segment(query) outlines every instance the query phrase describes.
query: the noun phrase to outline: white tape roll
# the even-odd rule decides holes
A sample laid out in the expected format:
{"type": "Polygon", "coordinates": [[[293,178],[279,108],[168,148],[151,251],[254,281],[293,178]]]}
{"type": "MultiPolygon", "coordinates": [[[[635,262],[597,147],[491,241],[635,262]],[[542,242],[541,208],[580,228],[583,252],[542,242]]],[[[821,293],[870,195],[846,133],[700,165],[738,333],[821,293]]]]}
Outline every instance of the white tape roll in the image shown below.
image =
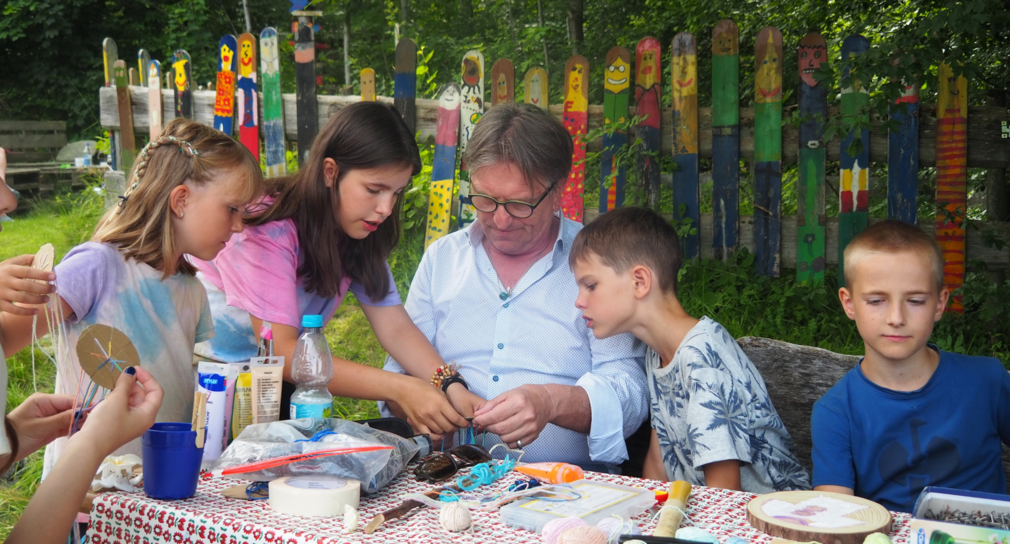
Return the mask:
{"type": "Polygon", "coordinates": [[[310,517],[332,517],[344,514],[345,504],[357,509],[360,495],[360,481],[322,476],[300,476],[283,478],[269,482],[269,505],[273,511],[285,514],[310,517]]]}

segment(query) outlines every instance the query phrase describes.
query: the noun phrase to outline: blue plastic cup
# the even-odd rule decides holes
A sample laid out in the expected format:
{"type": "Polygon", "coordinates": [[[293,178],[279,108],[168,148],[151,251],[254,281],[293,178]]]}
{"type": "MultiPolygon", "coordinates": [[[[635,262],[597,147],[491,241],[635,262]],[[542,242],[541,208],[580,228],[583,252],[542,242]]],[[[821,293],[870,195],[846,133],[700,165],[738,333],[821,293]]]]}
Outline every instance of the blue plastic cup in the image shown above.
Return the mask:
{"type": "Polygon", "coordinates": [[[198,482],[204,449],[195,447],[196,432],[191,430],[191,425],[187,423],[178,423],[164,422],[155,424],[142,436],[142,450],[145,494],[152,498],[162,500],[172,500],[185,499],[194,496],[198,482]]]}

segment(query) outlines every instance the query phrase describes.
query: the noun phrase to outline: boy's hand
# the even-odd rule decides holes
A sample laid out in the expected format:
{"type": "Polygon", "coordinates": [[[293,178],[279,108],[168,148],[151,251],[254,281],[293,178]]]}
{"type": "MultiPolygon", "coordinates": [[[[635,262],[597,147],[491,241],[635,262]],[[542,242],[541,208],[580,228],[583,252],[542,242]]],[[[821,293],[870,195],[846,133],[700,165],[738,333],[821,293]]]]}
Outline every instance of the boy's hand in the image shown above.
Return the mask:
{"type": "Polygon", "coordinates": [[[55,281],[56,275],[52,273],[30,267],[35,255],[26,254],[0,262],[0,311],[23,316],[33,315],[39,313],[37,308],[14,305],[14,302],[29,305],[46,304],[49,300],[48,295],[56,289],[48,282],[55,281]],[[39,280],[43,283],[28,280],[39,280]]]}
{"type": "Polygon", "coordinates": [[[141,367],[135,366],[126,369],[118,378],[114,390],[92,410],[83,428],[76,436],[84,436],[79,440],[86,440],[105,456],[110,454],[119,447],[140,436],[154,424],[164,395],[163,390],[150,373],[141,367]],[[130,373],[132,368],[136,375],[130,373]]]}
{"type": "Polygon", "coordinates": [[[73,416],[73,409],[75,400],[73,396],[39,393],[35,393],[29,397],[10,413],[8,417],[16,429],[19,443],[18,459],[23,458],[61,436],[67,436],[73,416]]]}

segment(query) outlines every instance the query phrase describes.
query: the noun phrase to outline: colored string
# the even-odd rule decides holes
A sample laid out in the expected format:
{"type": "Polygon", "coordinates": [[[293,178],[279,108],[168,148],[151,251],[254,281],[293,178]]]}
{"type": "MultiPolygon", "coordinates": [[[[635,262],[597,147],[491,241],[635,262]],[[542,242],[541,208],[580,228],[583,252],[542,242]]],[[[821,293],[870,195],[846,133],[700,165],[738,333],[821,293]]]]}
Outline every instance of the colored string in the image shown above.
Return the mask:
{"type": "Polygon", "coordinates": [[[248,500],[267,500],[270,496],[254,497],[254,495],[268,491],[268,487],[269,483],[264,481],[250,483],[246,488],[246,492],[248,500]]]}
{"type": "Polygon", "coordinates": [[[337,434],[334,430],[330,429],[324,429],[314,434],[311,438],[305,439],[295,440],[295,442],[319,442],[323,437],[337,434]]]}
{"type": "Polygon", "coordinates": [[[467,476],[459,476],[457,479],[457,486],[464,491],[471,491],[483,485],[487,485],[500,479],[506,475],[514,469],[516,465],[516,461],[512,460],[507,454],[504,460],[496,463],[492,462],[482,463],[475,465],[467,476]]]}

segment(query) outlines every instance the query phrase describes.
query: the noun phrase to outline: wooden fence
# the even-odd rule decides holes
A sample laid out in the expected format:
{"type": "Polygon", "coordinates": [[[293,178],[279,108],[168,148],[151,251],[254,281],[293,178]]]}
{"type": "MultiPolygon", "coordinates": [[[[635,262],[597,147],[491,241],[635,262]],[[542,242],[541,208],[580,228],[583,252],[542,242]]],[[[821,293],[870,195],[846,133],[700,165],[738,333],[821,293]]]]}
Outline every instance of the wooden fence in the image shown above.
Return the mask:
{"type": "MultiPolygon", "coordinates": [[[[603,150],[604,164],[611,165],[613,135],[585,143],[580,135],[623,117],[648,115],[634,131],[652,151],[673,155],[679,172],[659,177],[658,166],[645,161],[641,166],[648,202],[655,202],[659,184],[673,185],[675,205],[700,228],[684,243],[689,256],[725,258],[740,246],[756,252],[762,274],[778,275],[782,266],[796,269],[799,283],[821,283],[826,265],[838,265],[844,245],[868,223],[869,163],[890,163],[887,182],[891,217],[918,223],[923,230],[935,234],[949,259],[945,282],[955,289],[963,282],[965,261],[982,261],[992,270],[1010,266],[1010,249],[989,248],[984,239],[1010,240],[1010,223],[965,221],[967,167],[1010,168],[1010,140],[1006,140],[1007,109],[966,106],[963,79],[942,78],[938,105],[918,104],[917,87],[911,84],[890,115],[901,123],[901,134],[877,130],[844,133],[823,141],[821,124],[809,121],[798,127],[782,124],[782,38],[775,28],[762,29],[755,44],[757,69],[754,107],[739,107],[739,45],[735,24],[724,20],[713,29],[713,107],[698,107],[695,38],[682,32],[672,43],[673,107],[659,110],[661,49],[653,38],[644,38],[635,52],[634,72],[629,51],[615,46],[606,57],[605,82],[587,82],[589,60],[572,56],[565,70],[565,102],[545,108],[564,123],[576,141],[576,154],[603,150]],[[939,190],[936,217],[916,218],[914,207],[920,168],[936,166],[939,190]],[[800,162],[800,215],[781,217],[781,165],[800,162]],[[714,214],[699,214],[697,157],[712,158],[715,190],[722,196],[714,214]],[[739,159],[752,159],[756,171],[755,216],[738,216],[739,159]],[[824,161],[840,162],[841,217],[827,219],[824,207],[824,161]],[[605,86],[605,105],[588,105],[588,84],[605,86]],[[868,144],[861,156],[848,157],[845,142],[860,135],[868,144]],[[630,93],[633,74],[636,93],[630,93]]],[[[394,98],[374,96],[374,71],[362,71],[365,98],[393,103],[423,140],[435,139],[436,155],[454,163],[457,148],[464,151],[473,124],[485,109],[484,56],[474,50],[463,56],[460,86],[446,85],[440,101],[414,98],[414,43],[404,39],[398,46],[394,98]]],[[[208,125],[221,118],[222,90],[161,89],[160,72],[156,83],[124,89],[109,85],[99,90],[102,126],[117,132],[124,128],[121,118],[132,116],[128,129],[147,134],[153,122],[183,114],[208,125]],[[150,116],[149,106],[156,96],[161,116],[150,116]]],[[[316,95],[306,55],[295,52],[299,70],[295,95],[261,88],[254,103],[254,125],[264,126],[273,121],[280,130],[263,136],[269,162],[271,138],[308,142],[331,114],[363,97],[316,95]]],[[[563,206],[567,216],[586,222],[623,201],[624,171],[587,172],[577,164],[567,183],[563,206]],[[599,209],[582,209],[582,194],[585,175],[607,180],[599,209]]],[[[813,32],[796,45],[800,86],[800,111],[806,115],[838,115],[840,111],[827,108],[828,87],[809,76],[826,53],[822,38],[813,32]]],[[[463,226],[474,218],[467,202],[469,178],[465,170],[439,168],[432,185],[451,187],[458,174],[460,199],[448,191],[433,192],[429,215],[429,240],[448,232],[448,208],[463,226]]],[[[514,100],[515,78],[510,60],[499,59],[491,73],[491,104],[514,100]]],[[[524,79],[526,102],[546,107],[546,76],[535,68],[524,79]]],[[[865,91],[842,88],[843,128],[856,115],[864,114],[865,91]]],[[[870,47],[866,39],[853,35],[842,44],[844,61],[870,47]]],[[[311,48],[311,35],[299,31],[297,49],[311,48]]],[[[267,68],[269,28],[263,34],[264,72],[267,68]]],[[[299,25],[311,24],[311,15],[297,14],[299,25]]]]}

